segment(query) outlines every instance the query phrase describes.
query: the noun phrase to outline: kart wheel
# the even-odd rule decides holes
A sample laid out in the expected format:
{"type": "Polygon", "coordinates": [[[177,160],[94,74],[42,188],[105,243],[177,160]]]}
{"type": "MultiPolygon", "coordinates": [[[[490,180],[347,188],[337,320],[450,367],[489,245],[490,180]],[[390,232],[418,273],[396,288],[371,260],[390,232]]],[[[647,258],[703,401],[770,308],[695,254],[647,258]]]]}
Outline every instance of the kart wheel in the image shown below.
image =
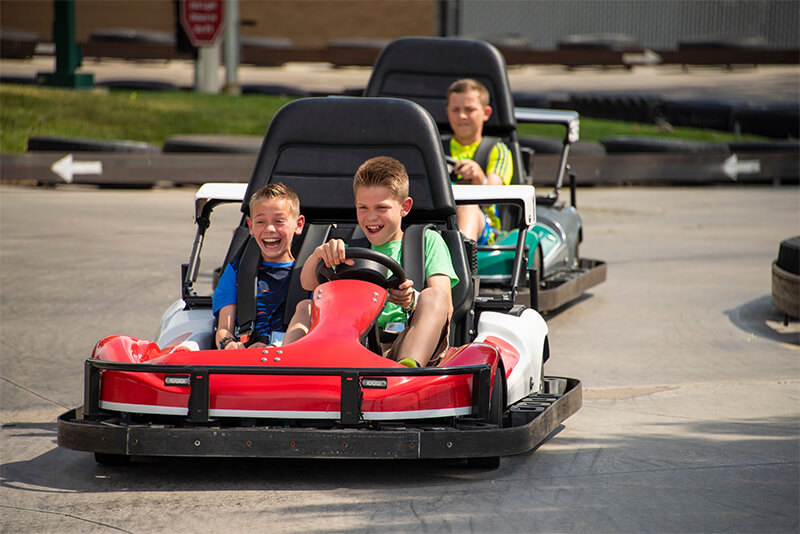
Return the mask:
{"type": "MultiPolygon", "coordinates": [[[[489,415],[488,422],[502,428],[502,422],[505,409],[503,386],[504,384],[503,374],[504,374],[502,367],[498,365],[493,383],[489,409],[489,415]]],[[[466,459],[468,466],[476,468],[491,469],[497,469],[500,464],[500,456],[489,456],[491,457],[471,458],[466,459]]]]}
{"type": "Polygon", "coordinates": [[[494,377],[490,402],[489,409],[489,415],[488,422],[502,428],[502,420],[505,409],[504,396],[504,381],[503,376],[504,372],[502,366],[498,366],[494,377]]]}
{"type": "Polygon", "coordinates": [[[105,453],[95,452],[95,459],[98,464],[110,466],[116,466],[125,465],[129,463],[132,457],[128,455],[105,453]]]}

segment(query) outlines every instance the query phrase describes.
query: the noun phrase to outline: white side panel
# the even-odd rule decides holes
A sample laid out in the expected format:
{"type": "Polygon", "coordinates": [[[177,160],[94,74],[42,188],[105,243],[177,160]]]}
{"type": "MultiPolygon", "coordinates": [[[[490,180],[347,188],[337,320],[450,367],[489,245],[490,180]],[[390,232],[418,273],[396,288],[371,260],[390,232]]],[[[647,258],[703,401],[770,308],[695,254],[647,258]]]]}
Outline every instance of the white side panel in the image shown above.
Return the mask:
{"type": "Polygon", "coordinates": [[[177,300],[166,310],[161,319],[155,342],[162,348],[178,343],[192,350],[208,350],[214,348],[214,325],[215,321],[210,309],[202,309],[184,310],[185,304],[183,300],[177,300]]]}
{"type": "Polygon", "coordinates": [[[545,321],[535,310],[527,309],[518,317],[496,312],[485,312],[481,313],[478,325],[478,334],[475,341],[483,341],[489,336],[494,336],[502,339],[516,348],[520,355],[520,360],[507,379],[508,403],[512,404],[531,393],[538,391],[542,378],[541,374],[544,342],[548,329],[545,321]]]}

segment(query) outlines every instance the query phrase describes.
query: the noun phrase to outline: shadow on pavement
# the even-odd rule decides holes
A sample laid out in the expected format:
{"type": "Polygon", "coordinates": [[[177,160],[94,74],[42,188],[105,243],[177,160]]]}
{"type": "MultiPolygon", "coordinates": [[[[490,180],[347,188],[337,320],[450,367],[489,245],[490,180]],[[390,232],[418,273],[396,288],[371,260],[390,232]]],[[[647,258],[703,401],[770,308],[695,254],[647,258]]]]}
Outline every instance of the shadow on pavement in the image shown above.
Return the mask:
{"type": "Polygon", "coordinates": [[[773,307],[770,295],[766,295],[750,301],[736,308],[724,312],[735,326],[745,331],[764,338],[783,343],[800,346],[800,326],[797,319],[790,321],[788,326],[783,325],[784,317],[783,313],[773,307]]]}

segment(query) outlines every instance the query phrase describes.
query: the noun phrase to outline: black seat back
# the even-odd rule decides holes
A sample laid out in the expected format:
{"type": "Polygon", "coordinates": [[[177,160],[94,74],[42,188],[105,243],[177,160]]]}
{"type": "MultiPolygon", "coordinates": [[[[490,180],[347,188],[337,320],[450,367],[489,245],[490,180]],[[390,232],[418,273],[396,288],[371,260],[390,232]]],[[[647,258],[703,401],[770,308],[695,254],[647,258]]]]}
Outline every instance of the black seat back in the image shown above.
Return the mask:
{"type": "MultiPolygon", "coordinates": [[[[274,117],[265,136],[241,209],[247,216],[251,194],[268,183],[283,182],[298,194],[307,225],[327,225],[331,223],[356,223],[352,183],[355,172],[364,161],[375,156],[390,156],[402,162],[410,177],[410,195],[414,200],[413,208],[403,221],[408,224],[433,223],[444,232],[457,232],[453,194],[438,131],[432,117],[421,107],[405,99],[328,97],[300,99],[285,105],[274,117]]],[[[451,240],[447,243],[460,281],[454,290],[454,309],[453,324],[459,324],[469,315],[474,295],[472,273],[467,270],[463,242],[451,240]]]]}
{"type": "Polygon", "coordinates": [[[452,82],[461,78],[473,78],[485,85],[489,91],[492,114],[484,126],[484,135],[504,138],[511,150],[514,161],[514,183],[523,183],[524,174],[517,135],[513,101],[503,56],[493,45],[482,41],[462,39],[413,37],[395,40],[385,47],[379,55],[364,93],[365,97],[388,97],[409,99],[419,104],[432,115],[442,136],[452,133],[446,116],[447,90],[452,82]]]}

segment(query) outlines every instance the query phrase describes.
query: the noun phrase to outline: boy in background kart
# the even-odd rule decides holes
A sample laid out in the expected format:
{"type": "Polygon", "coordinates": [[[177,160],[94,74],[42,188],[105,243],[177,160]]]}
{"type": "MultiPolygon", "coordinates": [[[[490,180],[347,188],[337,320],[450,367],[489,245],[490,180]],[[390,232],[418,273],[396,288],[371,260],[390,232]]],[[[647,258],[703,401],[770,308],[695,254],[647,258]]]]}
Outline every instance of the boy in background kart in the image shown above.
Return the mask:
{"type": "MultiPolygon", "coordinates": [[[[261,262],[258,272],[256,315],[249,347],[263,347],[273,341],[274,333],[283,329],[283,311],[292,271],[295,261],[291,251],[293,236],[302,233],[305,220],[300,213],[299,200],[295,192],[283,183],[272,183],[262,188],[251,197],[249,215],[246,223],[261,252],[261,262]]],[[[212,298],[212,312],[219,318],[215,339],[218,349],[244,349],[246,344],[235,337],[235,329],[237,314],[237,285],[239,262],[228,265],[220,278],[212,298]]],[[[291,322],[287,329],[287,334],[292,333],[295,327],[291,322]]]]}
{"type": "MultiPolygon", "coordinates": [[[[441,236],[434,231],[428,229],[425,233],[425,284],[421,291],[414,288],[412,280],[407,280],[395,289],[389,290],[389,300],[378,318],[378,326],[384,329],[393,323],[400,323],[406,326],[392,342],[382,343],[383,355],[411,368],[436,364],[447,348],[450,317],[453,311],[451,289],[458,281],[447,246],[441,236]]],[[[404,165],[390,157],[381,156],[368,160],[361,165],[354,176],[353,186],[358,224],[368,240],[372,249],[380,252],[400,262],[402,251],[402,220],[412,208],[413,201],[409,194],[409,180],[404,165]]],[[[301,270],[301,282],[304,289],[312,291],[317,287],[316,266],[321,260],[328,268],[343,263],[353,265],[353,260],[347,258],[344,240],[333,239],[315,249],[301,270]]],[[[310,301],[304,301],[297,309],[297,314],[291,321],[310,325],[310,301]]]]}
{"type": "MultiPolygon", "coordinates": [[[[448,89],[446,111],[449,123],[454,135],[445,146],[445,151],[458,161],[453,171],[461,177],[457,183],[479,185],[506,185],[511,182],[513,175],[513,163],[511,151],[503,142],[496,138],[483,137],[483,124],[491,117],[492,109],[489,103],[489,92],[484,85],[474,79],[466,78],[453,82],[448,89]]],[[[462,205],[457,208],[458,226],[464,236],[475,241],[480,245],[491,244],[500,228],[500,222],[495,206],[462,205]]]]}

